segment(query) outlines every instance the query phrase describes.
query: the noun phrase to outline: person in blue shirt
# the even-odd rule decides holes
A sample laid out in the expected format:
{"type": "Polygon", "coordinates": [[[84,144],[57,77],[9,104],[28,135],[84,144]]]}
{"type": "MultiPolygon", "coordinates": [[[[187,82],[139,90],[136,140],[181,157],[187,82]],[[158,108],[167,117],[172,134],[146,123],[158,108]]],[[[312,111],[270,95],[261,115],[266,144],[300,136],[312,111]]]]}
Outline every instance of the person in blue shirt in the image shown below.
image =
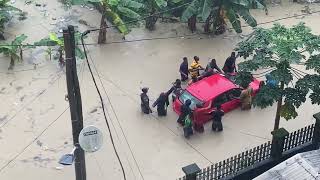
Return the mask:
{"type": "Polygon", "coordinates": [[[278,85],[278,81],[272,78],[273,77],[269,74],[267,74],[266,77],[266,85],[270,86],[271,87],[277,87],[278,85]]]}

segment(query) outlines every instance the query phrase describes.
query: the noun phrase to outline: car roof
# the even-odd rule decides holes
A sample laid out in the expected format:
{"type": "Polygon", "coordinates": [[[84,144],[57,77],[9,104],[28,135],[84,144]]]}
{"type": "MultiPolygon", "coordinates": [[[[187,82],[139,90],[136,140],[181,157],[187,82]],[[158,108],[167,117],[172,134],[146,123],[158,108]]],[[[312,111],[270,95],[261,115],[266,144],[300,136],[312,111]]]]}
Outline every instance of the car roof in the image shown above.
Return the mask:
{"type": "Polygon", "coordinates": [[[215,74],[213,75],[205,78],[199,81],[192,84],[185,89],[197,98],[202,101],[207,101],[212,99],[225,92],[238,87],[238,86],[228,79],[223,75],[219,74],[215,74]]]}

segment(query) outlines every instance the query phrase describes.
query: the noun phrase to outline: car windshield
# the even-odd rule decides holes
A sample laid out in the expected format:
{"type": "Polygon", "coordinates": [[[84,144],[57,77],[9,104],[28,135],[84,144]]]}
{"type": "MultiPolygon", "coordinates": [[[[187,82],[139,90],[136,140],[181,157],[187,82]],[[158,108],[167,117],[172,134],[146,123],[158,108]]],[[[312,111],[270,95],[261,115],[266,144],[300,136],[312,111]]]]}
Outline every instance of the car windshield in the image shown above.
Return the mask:
{"type": "Polygon", "coordinates": [[[202,105],[203,105],[203,102],[199,100],[188,92],[187,91],[183,91],[185,92],[181,95],[180,94],[179,100],[184,104],[186,100],[190,99],[191,100],[191,104],[190,107],[193,111],[194,110],[197,104],[202,105]]]}

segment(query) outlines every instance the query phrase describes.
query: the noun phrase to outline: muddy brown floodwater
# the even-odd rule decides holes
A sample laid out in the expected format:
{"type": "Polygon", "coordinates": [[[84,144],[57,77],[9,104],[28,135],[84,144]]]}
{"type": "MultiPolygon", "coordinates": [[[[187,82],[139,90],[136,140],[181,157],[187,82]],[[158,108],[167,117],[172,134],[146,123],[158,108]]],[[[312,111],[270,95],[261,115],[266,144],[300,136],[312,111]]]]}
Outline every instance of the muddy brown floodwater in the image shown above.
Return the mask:
{"type": "MultiPolygon", "coordinates": [[[[214,37],[201,35],[187,36],[182,38],[136,42],[95,46],[88,46],[90,58],[94,63],[100,75],[99,85],[106,103],[109,121],[111,122],[112,132],[126,172],[128,180],[141,179],[149,180],[174,179],[183,175],[181,167],[196,162],[200,167],[204,167],[270,140],[275,112],[275,106],[264,109],[255,108],[247,112],[236,110],[229,113],[223,118],[224,129],[223,133],[214,133],[210,131],[210,124],[205,125],[205,132],[201,134],[196,133],[189,141],[183,137],[182,128],[176,124],[177,115],[169,108],[168,117],[158,118],[155,113],[151,115],[144,115],[140,113],[138,95],[142,86],[149,87],[152,101],[158,96],[160,92],[168,90],[172,82],[180,76],[177,70],[183,56],[188,56],[190,62],[193,55],[199,55],[202,64],[206,64],[209,57],[217,59],[219,65],[221,66],[241,37],[230,31],[223,35],[214,37]]],[[[25,61],[17,65],[15,72],[7,73],[8,61],[2,56],[0,63],[0,148],[0,180],[32,180],[44,178],[48,180],[63,179],[74,179],[74,167],[61,167],[57,162],[64,153],[69,153],[72,149],[72,142],[70,116],[68,104],[64,99],[66,93],[65,72],[59,69],[56,61],[48,61],[40,47],[25,53],[25,61]],[[33,71],[34,63],[38,64],[37,69],[33,71]]],[[[96,12],[85,8],[78,7],[65,11],[57,1],[36,1],[46,7],[39,7],[34,4],[24,5],[24,0],[14,2],[17,6],[29,12],[28,19],[21,23],[14,23],[9,26],[7,36],[12,39],[14,34],[24,33],[29,36],[29,42],[39,40],[50,32],[59,30],[59,27],[70,23],[79,26],[80,31],[89,28],[76,22],[80,19],[85,20],[92,27],[98,27],[101,16],[96,12]]],[[[88,179],[92,180],[115,179],[122,179],[121,171],[112,148],[100,106],[98,97],[88,70],[83,61],[79,60],[78,66],[82,97],[85,125],[97,125],[104,133],[104,145],[98,152],[86,155],[88,179]]],[[[130,40],[142,38],[161,37],[189,34],[184,25],[178,24],[159,24],[155,32],[150,33],[143,29],[134,29],[125,39],[130,40]]],[[[292,131],[314,122],[312,115],[319,111],[319,106],[313,105],[308,100],[299,110],[299,115],[296,119],[289,121],[281,120],[280,126],[292,131]]],[[[265,15],[263,11],[252,11],[259,22],[267,22],[278,18],[300,14],[304,6],[295,4],[286,4],[282,6],[270,7],[269,16],[265,15]]],[[[286,25],[293,25],[301,21],[305,22],[315,33],[320,34],[319,12],[309,16],[287,19],[279,22],[286,25]]],[[[111,29],[108,32],[108,42],[115,41],[121,41],[121,36],[111,29]]],[[[86,43],[96,42],[97,34],[91,33],[86,43]]],[[[311,5],[311,10],[320,10],[320,5],[311,5]]],[[[250,32],[251,28],[244,28],[244,35],[250,32]]],[[[269,27],[273,24],[264,24],[263,27],[269,27]]]]}

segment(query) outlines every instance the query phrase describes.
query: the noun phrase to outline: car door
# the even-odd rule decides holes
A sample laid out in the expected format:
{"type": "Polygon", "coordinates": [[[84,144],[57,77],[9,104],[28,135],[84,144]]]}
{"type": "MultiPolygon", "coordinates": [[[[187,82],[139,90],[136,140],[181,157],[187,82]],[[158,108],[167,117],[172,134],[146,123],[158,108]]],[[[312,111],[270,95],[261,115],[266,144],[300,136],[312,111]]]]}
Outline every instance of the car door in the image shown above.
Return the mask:
{"type": "Polygon", "coordinates": [[[232,110],[237,108],[240,104],[240,100],[239,98],[241,93],[241,89],[239,88],[235,88],[233,89],[228,91],[220,95],[214,99],[213,103],[214,107],[215,107],[220,104],[223,111],[226,112],[232,111],[232,110]]]}
{"type": "Polygon", "coordinates": [[[226,92],[224,93],[223,93],[218,96],[213,100],[212,106],[214,109],[217,105],[221,105],[221,109],[225,112],[228,112],[229,111],[229,107],[228,103],[229,99],[228,100],[227,92],[226,92]]]}
{"type": "Polygon", "coordinates": [[[228,100],[229,101],[225,103],[225,106],[227,106],[228,111],[231,111],[235,109],[240,106],[240,95],[242,90],[240,88],[236,88],[234,89],[233,89],[227,92],[228,100]]]}
{"type": "Polygon", "coordinates": [[[211,116],[210,112],[212,111],[211,106],[211,101],[209,101],[205,103],[204,104],[202,107],[199,107],[195,108],[194,112],[193,113],[193,119],[196,124],[201,125],[202,125],[210,120],[211,120],[211,116]]]}

